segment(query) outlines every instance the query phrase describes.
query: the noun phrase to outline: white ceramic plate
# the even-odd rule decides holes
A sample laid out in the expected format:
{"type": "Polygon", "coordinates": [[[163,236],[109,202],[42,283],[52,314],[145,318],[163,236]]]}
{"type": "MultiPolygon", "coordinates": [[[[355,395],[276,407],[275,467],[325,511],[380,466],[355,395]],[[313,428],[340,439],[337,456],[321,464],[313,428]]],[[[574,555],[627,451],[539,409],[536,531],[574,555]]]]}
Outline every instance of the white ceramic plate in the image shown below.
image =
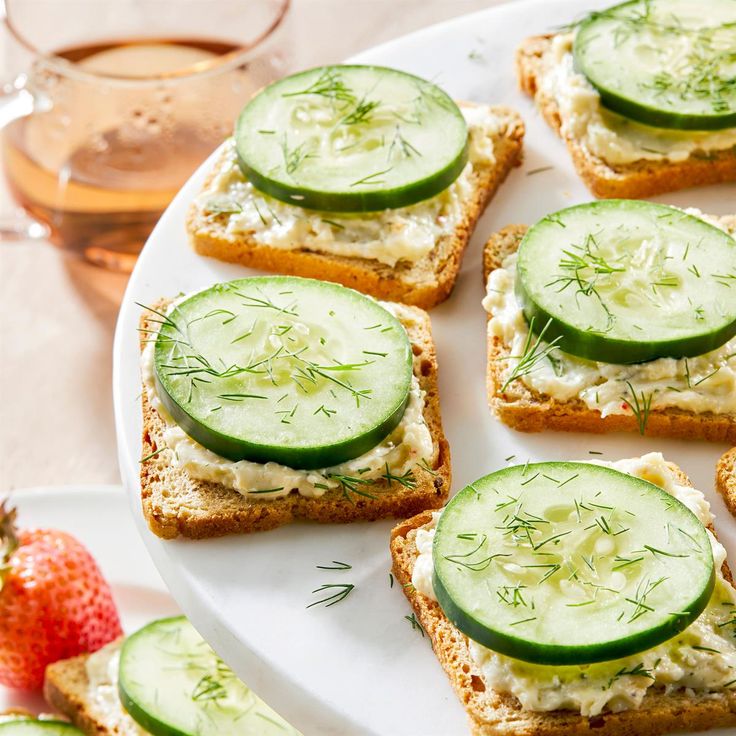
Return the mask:
{"type": "MultiPolygon", "coordinates": [[[[466,733],[466,718],[427,642],[404,618],[410,610],[398,586],[389,589],[388,522],[342,526],[295,525],[267,533],[202,542],[162,542],[147,531],[140,512],[138,477],[140,425],[137,321],[141,310],[134,305],[248,274],[248,270],[195,255],[186,245],[184,215],[211,165],[210,158],[181,191],[155,229],[131,279],[118,324],[114,358],[114,394],[121,469],[145,543],[175,598],[215,649],[270,704],[306,734],[420,734],[424,736],[466,733]],[[349,581],[357,586],[348,599],[332,608],[305,608],[318,584],[349,581]],[[350,572],[326,573],[314,568],[335,559],[354,565],[350,572]]],[[[660,450],[683,466],[713,503],[722,536],[732,556],[736,553],[736,525],[712,490],[716,460],[727,447],[699,442],[656,441],[628,435],[602,437],[566,434],[523,435],[507,429],[490,415],[485,401],[485,316],[480,304],[483,293],[480,272],[482,243],[491,232],[510,223],[532,223],[548,212],[592,198],[575,175],[563,145],[540,119],[528,100],[517,91],[513,67],[514,48],[526,35],[548,31],[603,3],[592,0],[548,0],[507,4],[436,26],[361,54],[355,61],[392,65],[437,81],[459,99],[510,104],[521,111],[527,124],[524,164],[500,190],[475,231],[453,297],[431,313],[439,360],[443,419],[452,450],[454,490],[504,464],[504,459],[585,459],[589,450],[601,451],[608,460],[660,450]],[[526,172],[548,165],[552,169],[529,177],[526,172]]],[[[735,185],[690,190],[660,197],[659,201],[721,214],[734,209],[735,185]]]]}
{"type": "MultiPolygon", "coordinates": [[[[23,527],[38,527],[55,528],[68,532],[81,541],[94,556],[111,587],[126,632],[132,632],[156,618],[178,614],[180,610],[169,594],[147,553],[129,513],[126,495],[122,487],[106,486],[70,486],[21,490],[12,494],[12,501],[19,511],[19,524],[23,527]]],[[[49,708],[40,695],[22,694],[0,686],[0,712],[12,707],[22,707],[35,712],[48,712],[49,708]]]]}

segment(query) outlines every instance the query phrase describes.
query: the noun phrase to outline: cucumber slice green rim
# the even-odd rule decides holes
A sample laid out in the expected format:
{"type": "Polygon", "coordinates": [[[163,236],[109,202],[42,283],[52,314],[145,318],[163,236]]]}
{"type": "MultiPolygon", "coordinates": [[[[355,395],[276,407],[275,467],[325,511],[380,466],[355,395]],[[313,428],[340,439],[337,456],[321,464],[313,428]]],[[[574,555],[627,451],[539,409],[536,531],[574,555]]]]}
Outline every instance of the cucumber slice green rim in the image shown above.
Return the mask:
{"type": "Polygon", "coordinates": [[[15,720],[4,721],[0,723],[0,735],[5,736],[83,736],[84,733],[71,724],[63,721],[51,720],[39,720],[28,718],[19,718],[15,720]]]}
{"type": "Polygon", "coordinates": [[[235,127],[236,150],[241,170],[257,189],[281,201],[304,208],[327,211],[364,212],[403,207],[439,194],[459,176],[468,161],[468,134],[466,121],[456,103],[439,87],[416,76],[387,67],[358,65],[340,65],[314,68],[277,81],[255,96],[242,110],[235,127]]]}
{"type": "Polygon", "coordinates": [[[271,736],[296,733],[286,722],[256,696],[215,654],[184,616],[155,620],[126,639],[120,652],[118,687],[121,703],[130,716],[144,729],[154,736],[217,736],[236,733],[240,736],[271,736]]]}
{"type": "Polygon", "coordinates": [[[736,241],[723,231],[676,208],[641,201],[607,200],[574,206],[546,216],[527,231],[518,249],[516,293],[532,331],[571,355],[614,364],[639,363],[663,357],[681,358],[702,355],[721,346],[736,334],[736,241]]]}
{"type": "Polygon", "coordinates": [[[715,130],[736,126],[736,87],[733,83],[736,67],[733,51],[736,47],[736,4],[731,0],[632,0],[599,12],[592,13],[580,24],[573,47],[575,69],[585,75],[599,93],[603,105],[611,110],[650,126],[687,130],[715,130]]]}
{"type": "Polygon", "coordinates": [[[473,640],[497,652],[525,661],[550,665],[583,664],[606,661],[641,652],[678,634],[697,618],[709,602],[716,580],[710,541],[704,527],[686,506],[654,484],[612,469],[587,463],[550,462],[505,468],[468,485],[450,501],[439,519],[433,544],[434,588],[439,604],[450,621],[473,640]]]}
{"type": "Polygon", "coordinates": [[[412,378],[412,347],[403,325],[375,300],[338,284],[287,276],[268,276],[242,279],[216,285],[185,299],[171,312],[154,318],[162,324],[156,338],[154,357],[155,388],[165,408],[187,434],[218,455],[234,461],[273,462],[299,469],[327,468],[364,454],[380,443],[399,424],[407,404],[412,378]]]}

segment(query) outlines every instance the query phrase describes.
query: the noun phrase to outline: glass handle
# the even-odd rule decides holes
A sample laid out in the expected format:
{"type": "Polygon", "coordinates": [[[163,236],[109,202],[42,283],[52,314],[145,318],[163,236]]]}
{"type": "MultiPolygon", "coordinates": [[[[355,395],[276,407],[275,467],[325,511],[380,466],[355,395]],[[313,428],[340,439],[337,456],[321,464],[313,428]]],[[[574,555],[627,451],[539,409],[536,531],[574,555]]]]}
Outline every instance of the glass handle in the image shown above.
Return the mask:
{"type": "Polygon", "coordinates": [[[43,112],[52,108],[48,96],[31,89],[26,74],[21,74],[12,81],[2,86],[0,97],[0,128],[16,120],[29,115],[34,112],[43,112]]]}
{"type": "MultiPolygon", "coordinates": [[[[49,98],[42,94],[30,90],[26,74],[20,74],[15,80],[2,86],[0,90],[0,128],[4,127],[10,123],[21,118],[26,117],[35,112],[41,112],[51,109],[51,104],[49,98]]],[[[14,242],[32,240],[42,240],[47,238],[50,230],[43,224],[30,217],[20,208],[10,214],[0,213],[0,242],[14,242]]]]}

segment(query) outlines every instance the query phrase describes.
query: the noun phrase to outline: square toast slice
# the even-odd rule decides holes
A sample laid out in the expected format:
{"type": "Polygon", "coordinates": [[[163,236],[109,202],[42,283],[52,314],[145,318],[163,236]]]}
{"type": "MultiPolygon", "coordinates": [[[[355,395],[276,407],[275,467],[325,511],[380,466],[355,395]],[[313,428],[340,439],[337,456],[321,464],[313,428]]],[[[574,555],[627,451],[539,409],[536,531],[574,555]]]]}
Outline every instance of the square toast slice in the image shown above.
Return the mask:
{"type": "MultiPolygon", "coordinates": [[[[440,237],[432,251],[414,263],[399,261],[394,267],[370,259],[334,255],[311,251],[303,248],[283,249],[260,244],[248,233],[233,235],[227,231],[227,214],[205,215],[195,200],[187,216],[187,229],[192,246],[198,254],[270,272],[316,278],[336,282],[383,300],[402,302],[428,309],[445,300],[451,292],[459,271],[463,254],[477,222],[496,191],[513,167],[520,165],[524,125],[518,113],[508,107],[494,106],[492,110],[503,122],[501,131],[494,140],[495,164],[476,164],[471,174],[473,190],[464,205],[464,215],[453,232],[440,237]]],[[[205,189],[225,160],[223,155],[205,184],[205,189]]]]}
{"type": "MultiPolygon", "coordinates": [[[[536,712],[523,709],[515,696],[495,691],[487,687],[480,670],[471,656],[468,638],[450,623],[437,603],[415,590],[412,584],[412,573],[418,553],[415,541],[416,531],[432,521],[432,511],[426,511],[397,525],[392,531],[390,545],[394,574],[411,605],[419,622],[430,639],[434,651],[456,694],[467,711],[472,736],[579,736],[593,734],[600,736],[655,736],[673,731],[690,730],[696,731],[723,726],[736,726],[736,692],[687,695],[682,689],[665,695],[663,691],[647,692],[640,708],[615,713],[606,711],[597,716],[587,717],[571,711],[536,712]]],[[[674,464],[668,463],[679,484],[693,487],[687,476],[674,464]]],[[[729,583],[734,584],[730,572],[725,562],[722,570],[729,583]]]]}
{"type": "MultiPolygon", "coordinates": [[[[294,490],[287,496],[271,500],[249,498],[223,485],[195,479],[183,470],[170,465],[166,452],[155,454],[164,445],[162,439],[165,423],[149,401],[144,387],[142,398],[143,423],[142,458],[149,458],[141,463],[140,481],[143,512],[150,528],[158,536],[167,539],[183,536],[196,539],[273,529],[299,519],[328,523],[345,523],[354,521],[404,517],[425,509],[440,507],[448,496],[451,476],[450,449],[442,429],[438,385],[438,368],[429,315],[419,308],[402,306],[399,318],[407,331],[413,350],[413,370],[425,395],[424,417],[433,439],[434,458],[427,458],[431,470],[420,468],[415,472],[416,485],[411,487],[383,480],[370,486],[369,492],[374,498],[349,493],[339,488],[327,490],[320,498],[306,498],[294,490]]],[[[148,312],[141,317],[141,327],[147,331],[157,326],[147,321],[152,314],[148,312]]],[[[166,308],[167,302],[161,302],[153,308],[166,308]]]]}
{"type": "Polygon", "coordinates": [[[678,162],[645,160],[613,165],[608,163],[588,150],[580,141],[563,131],[563,122],[557,101],[542,89],[541,80],[548,73],[553,60],[551,52],[554,33],[527,38],[517,50],[516,59],[517,75],[521,89],[531,97],[547,123],[565,142],[577,172],[594,195],[600,198],[643,198],[690,187],[736,181],[736,147],[707,153],[695,152],[686,159],[678,162]]]}
{"type": "MultiPolygon", "coordinates": [[[[67,717],[76,726],[88,736],[126,736],[131,733],[133,728],[139,728],[119,704],[119,712],[110,713],[98,699],[90,696],[90,682],[87,671],[86,663],[90,655],[84,654],[72,658],[58,661],[48,666],[46,670],[43,693],[47,703],[67,717]]],[[[108,663],[122,646],[123,636],[105,647],[100,654],[108,663]]]]}
{"type": "MultiPolygon", "coordinates": [[[[519,431],[536,432],[547,430],[598,433],[621,432],[639,432],[639,422],[634,414],[612,414],[602,418],[599,411],[589,408],[580,400],[559,401],[529,388],[521,381],[515,381],[501,393],[505,380],[506,360],[510,355],[510,349],[501,338],[487,334],[487,393],[489,405],[502,422],[519,431]]],[[[678,408],[651,409],[646,422],[645,434],[649,436],[736,442],[736,415],[732,413],[695,412],[678,408]]],[[[516,251],[528,227],[523,225],[511,225],[492,235],[485,246],[483,257],[484,285],[491,271],[501,267],[505,257],[516,251]]],[[[736,217],[731,216],[718,219],[728,226],[736,226],[736,217]]]]}

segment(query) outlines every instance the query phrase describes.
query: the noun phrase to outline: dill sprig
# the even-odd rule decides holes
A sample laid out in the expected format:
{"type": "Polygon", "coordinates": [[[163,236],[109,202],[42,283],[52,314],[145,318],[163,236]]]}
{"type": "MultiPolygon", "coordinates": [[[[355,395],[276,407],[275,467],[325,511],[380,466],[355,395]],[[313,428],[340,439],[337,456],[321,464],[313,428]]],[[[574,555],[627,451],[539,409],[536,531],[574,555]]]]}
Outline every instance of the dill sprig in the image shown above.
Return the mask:
{"type": "Polygon", "coordinates": [[[631,623],[647,613],[654,612],[655,609],[646,603],[648,597],[659,585],[667,580],[667,577],[662,577],[654,581],[646,580],[642,580],[638,585],[633,598],[624,597],[624,600],[634,606],[634,610],[627,622],[631,623]]]}
{"type": "MultiPolygon", "coordinates": [[[[486,556],[479,560],[472,562],[468,560],[480,551],[487,541],[487,534],[482,534],[479,542],[472,550],[464,554],[449,555],[444,558],[449,562],[474,572],[484,571],[496,557],[508,557],[512,555],[508,554],[498,553],[486,556]]],[[[473,534],[460,536],[467,540],[474,540],[479,535],[473,534]]]]}
{"type": "Polygon", "coordinates": [[[393,165],[387,168],[367,175],[355,181],[350,184],[351,187],[362,185],[380,185],[385,183],[385,180],[378,178],[389,172],[393,169],[393,165]]]}
{"type": "Polygon", "coordinates": [[[639,663],[630,669],[622,668],[614,675],[611,678],[608,682],[607,687],[610,688],[614,682],[622,677],[627,676],[645,677],[654,680],[655,678],[651,671],[644,667],[643,663],[639,663]]]}
{"type": "Polygon", "coordinates": [[[530,176],[545,172],[554,169],[550,164],[549,166],[544,166],[533,169],[526,172],[526,176],[530,176]]]}
{"type": "Polygon", "coordinates": [[[619,397],[628,406],[636,418],[640,435],[644,436],[650,414],[652,401],[657,390],[655,390],[646,395],[642,390],[638,396],[630,381],[626,380],[626,384],[631,398],[624,396],[619,397]]]}
{"type": "Polygon", "coordinates": [[[297,171],[297,170],[305,160],[316,157],[315,153],[308,151],[305,141],[294,148],[289,147],[287,136],[284,134],[281,144],[282,153],[284,161],[284,168],[287,174],[291,175],[297,171]]]}
{"type": "Polygon", "coordinates": [[[423,639],[425,637],[425,633],[423,628],[417,619],[414,613],[404,616],[404,619],[408,621],[411,624],[412,630],[419,631],[423,639]]]}
{"type": "Polygon", "coordinates": [[[389,147],[387,157],[387,161],[390,161],[395,152],[399,152],[404,158],[410,158],[415,155],[422,157],[422,153],[403,136],[400,125],[396,125],[394,137],[389,147]]]}
{"type": "Polygon", "coordinates": [[[283,94],[283,97],[293,97],[303,95],[316,95],[325,97],[331,100],[349,103],[355,102],[355,96],[353,91],[348,87],[339,71],[333,67],[328,67],[321,74],[310,86],[300,90],[283,94]]]}
{"type": "Polygon", "coordinates": [[[169,315],[154,308],[143,304],[139,302],[135,302],[136,305],[160,318],[156,319],[148,316],[147,321],[169,327],[169,328],[173,329],[182,336],[186,338],[185,334],[171,318],[169,315]]]}
{"type": "Polygon", "coordinates": [[[340,119],[337,125],[353,125],[369,123],[371,121],[373,112],[382,104],[380,100],[368,100],[364,97],[356,103],[354,109],[340,119]]]}
{"type": "Polygon", "coordinates": [[[228,693],[226,686],[222,681],[210,674],[205,674],[200,679],[195,686],[191,695],[191,699],[196,702],[219,700],[227,697],[228,693]]]}
{"type": "Polygon", "coordinates": [[[352,569],[351,565],[347,563],[333,560],[331,565],[317,565],[316,568],[323,570],[347,570],[352,569]]]}
{"type": "MultiPolygon", "coordinates": [[[[375,485],[375,480],[353,476],[331,473],[327,473],[326,478],[337,481],[343,493],[344,498],[350,502],[355,503],[350,494],[352,494],[375,500],[376,496],[366,491],[365,488],[375,485]]],[[[316,487],[322,487],[322,484],[315,484],[316,487]]]]}
{"type": "Polygon", "coordinates": [[[538,368],[540,363],[554,351],[559,349],[558,343],[561,336],[556,337],[548,344],[543,344],[543,339],[552,321],[550,317],[537,337],[533,340],[533,327],[535,318],[533,317],[530,322],[528,332],[521,355],[501,359],[506,360],[513,358],[519,362],[513,367],[501,389],[501,393],[505,392],[510,384],[528,375],[538,368]]]}
{"type": "Polygon", "coordinates": [[[355,587],[353,584],[324,584],[312,591],[312,594],[321,593],[334,590],[335,592],[331,593],[323,598],[307,605],[306,608],[310,608],[314,606],[321,605],[329,607],[345,600],[355,587]]]}
{"type": "Polygon", "coordinates": [[[395,482],[409,489],[415,489],[417,484],[416,478],[411,468],[401,475],[393,474],[387,462],[385,465],[385,472],[380,477],[388,482],[389,488],[395,482]]]}
{"type": "Polygon", "coordinates": [[[426,458],[422,458],[417,464],[417,468],[418,467],[432,476],[437,476],[438,472],[432,469],[429,464],[428,460],[426,458]]]}
{"type": "Polygon", "coordinates": [[[219,197],[208,200],[205,204],[205,210],[207,213],[216,215],[223,214],[236,214],[242,212],[242,206],[238,203],[231,199],[226,197],[219,197]]]}
{"type": "Polygon", "coordinates": [[[296,310],[296,303],[292,302],[284,307],[279,306],[259,288],[257,291],[259,295],[258,297],[243,292],[233,285],[226,284],[224,286],[228,292],[233,294],[244,300],[244,306],[249,307],[272,309],[278,312],[291,316],[299,316],[296,310]]]}
{"type": "Polygon", "coordinates": [[[509,606],[515,608],[520,606],[527,608],[528,604],[522,592],[523,590],[527,589],[527,586],[521,584],[517,584],[512,586],[500,586],[496,591],[497,596],[500,601],[509,606]]]}
{"type": "Polygon", "coordinates": [[[611,329],[614,318],[601,297],[597,287],[602,277],[627,271],[623,265],[611,263],[600,253],[600,246],[594,234],[588,233],[583,245],[573,245],[571,250],[564,250],[558,265],[562,272],[556,275],[553,280],[546,284],[547,287],[558,286],[559,293],[574,285],[576,288],[576,297],[581,294],[586,297],[595,297],[606,313],[608,320],[606,331],[611,329]]]}
{"type": "Polygon", "coordinates": [[[157,456],[167,448],[163,446],[158,449],[142,458],[138,463],[142,464],[153,458],[157,456]]]}
{"type": "Polygon", "coordinates": [[[639,557],[628,558],[623,556],[618,555],[614,557],[614,562],[615,564],[611,567],[612,571],[616,571],[629,566],[630,565],[640,562],[645,558],[639,557]]]}

